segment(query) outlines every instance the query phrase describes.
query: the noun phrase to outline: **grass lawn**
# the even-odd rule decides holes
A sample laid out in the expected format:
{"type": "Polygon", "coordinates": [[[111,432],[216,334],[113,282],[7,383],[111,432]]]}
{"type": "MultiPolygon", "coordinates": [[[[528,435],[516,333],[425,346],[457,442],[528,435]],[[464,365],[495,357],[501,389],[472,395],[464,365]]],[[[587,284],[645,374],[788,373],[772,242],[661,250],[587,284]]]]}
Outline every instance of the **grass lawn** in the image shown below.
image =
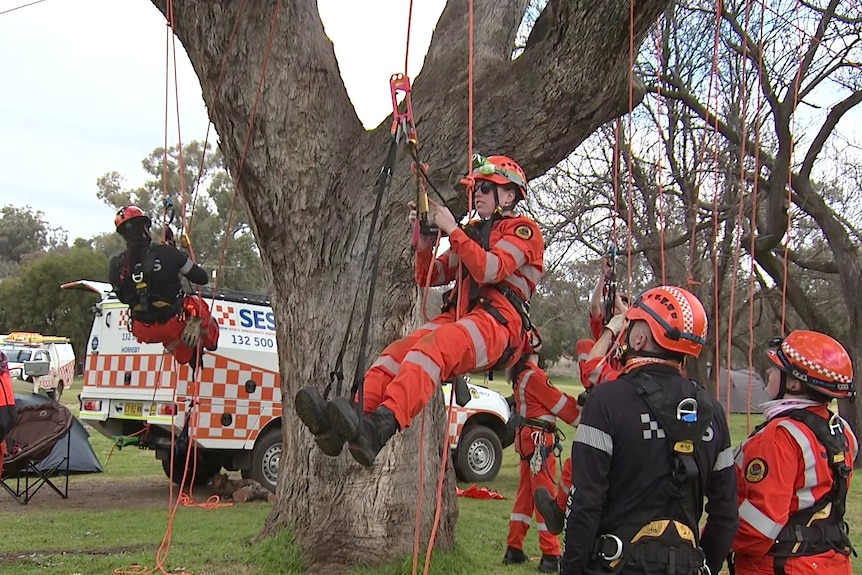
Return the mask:
{"type": "MultiPolygon", "coordinates": [[[[21,513],[17,504],[5,497],[0,504],[0,525],[4,526],[0,547],[0,570],[21,575],[79,575],[113,574],[117,568],[133,571],[132,564],[156,568],[156,553],[165,530],[168,514],[166,509],[115,509],[97,512],[34,510],[21,513]]],[[[215,510],[182,507],[175,518],[171,553],[163,565],[165,572],[187,572],[196,575],[224,575],[240,573],[255,575],[303,574],[301,556],[284,535],[253,546],[246,542],[258,533],[269,511],[269,504],[257,502],[215,510]]],[[[505,551],[509,517],[518,480],[518,457],[511,448],[506,451],[500,475],[488,487],[506,495],[505,501],[460,499],[460,517],[457,528],[458,545],[454,552],[434,555],[430,573],[476,575],[536,573],[536,562],[505,568],[499,564],[505,551]]],[[[97,482],[120,478],[151,478],[155,483],[167,481],[152,453],[130,448],[115,453],[107,460],[111,447],[108,440],[93,431],[91,441],[105,468],[103,475],[75,477],[73,481],[97,482]]],[[[862,497],[856,488],[848,497],[847,519],[854,531],[853,540],[862,548],[862,497]]],[[[401,575],[411,573],[411,557],[380,569],[355,569],[353,575],[401,575]]],[[[745,414],[731,417],[731,431],[736,445],[747,436],[748,422],[745,414]]],[[[536,559],[540,556],[536,532],[532,529],[527,537],[525,552],[536,559]]],[[[63,395],[63,401],[76,412],[79,381],[63,395]]],[[[576,395],[581,389],[572,379],[554,378],[555,385],[576,395]]],[[[487,385],[508,394],[508,383],[498,380],[487,385]]],[[[566,454],[575,430],[564,426],[566,454]]],[[[40,493],[37,498],[52,498],[54,494],[40,493]]],[[[759,416],[752,416],[751,427],[760,421],[759,416]]],[[[853,572],[862,575],[861,561],[853,572]]]]}

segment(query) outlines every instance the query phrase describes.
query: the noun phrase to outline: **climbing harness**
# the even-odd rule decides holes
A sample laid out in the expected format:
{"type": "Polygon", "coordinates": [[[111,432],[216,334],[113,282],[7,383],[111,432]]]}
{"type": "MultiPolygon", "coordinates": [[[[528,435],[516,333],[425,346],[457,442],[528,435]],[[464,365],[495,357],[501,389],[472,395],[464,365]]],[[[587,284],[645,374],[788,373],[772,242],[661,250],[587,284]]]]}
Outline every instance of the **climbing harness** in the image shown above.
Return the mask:
{"type": "Polygon", "coordinates": [[[639,506],[637,516],[646,518],[644,525],[634,520],[634,526],[614,530],[599,536],[594,547],[594,555],[610,572],[616,572],[627,566],[653,572],[666,569],[668,573],[677,573],[670,566],[680,568],[689,573],[708,573],[703,552],[699,546],[698,524],[701,496],[700,472],[694,456],[715,416],[709,396],[705,389],[692,381],[692,394],[678,401],[668,395],[665,387],[647,374],[640,373],[632,382],[665,433],[672,467],[671,477],[652,499],[639,506]]]}

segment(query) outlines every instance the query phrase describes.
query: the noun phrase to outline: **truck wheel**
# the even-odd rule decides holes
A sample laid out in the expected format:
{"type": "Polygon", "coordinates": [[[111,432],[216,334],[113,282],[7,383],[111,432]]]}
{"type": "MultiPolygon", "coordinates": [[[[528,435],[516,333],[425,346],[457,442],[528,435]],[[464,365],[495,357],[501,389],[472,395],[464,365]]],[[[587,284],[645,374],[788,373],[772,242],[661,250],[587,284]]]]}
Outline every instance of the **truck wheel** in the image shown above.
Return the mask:
{"type": "MultiPolygon", "coordinates": [[[[199,453],[196,468],[194,465],[194,461],[190,456],[189,461],[189,467],[185,483],[182,487],[187,488],[192,485],[197,486],[202,486],[207,484],[221,469],[221,463],[213,460],[199,453]],[[193,483],[191,477],[194,471],[193,483]]],[[[185,469],[186,459],[185,452],[174,454],[173,467],[173,476],[171,473],[171,463],[170,459],[162,460],[163,469],[167,477],[171,479],[175,484],[179,485],[182,480],[185,469]]]]}
{"type": "Polygon", "coordinates": [[[475,483],[492,481],[498,475],[502,462],[503,451],[501,440],[493,430],[483,425],[472,425],[460,437],[458,447],[454,455],[454,462],[456,474],[461,481],[475,483]]]}
{"type": "Polygon", "coordinates": [[[255,480],[271,492],[275,492],[277,484],[279,465],[282,452],[282,437],[280,428],[273,428],[257,438],[251,459],[251,469],[242,469],[242,478],[255,480]]]}

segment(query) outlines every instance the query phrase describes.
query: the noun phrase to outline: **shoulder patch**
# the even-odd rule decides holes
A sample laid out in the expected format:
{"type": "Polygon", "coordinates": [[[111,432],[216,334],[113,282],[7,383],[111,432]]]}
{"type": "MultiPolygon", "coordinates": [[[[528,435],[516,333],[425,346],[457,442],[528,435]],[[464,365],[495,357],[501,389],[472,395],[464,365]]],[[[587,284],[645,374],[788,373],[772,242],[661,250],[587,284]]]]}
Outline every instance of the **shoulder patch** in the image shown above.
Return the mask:
{"type": "Polygon", "coordinates": [[[551,388],[555,388],[555,387],[550,379],[548,378],[546,381],[547,386],[551,388]]]}
{"type": "Polygon", "coordinates": [[[518,225],[514,231],[515,235],[523,239],[528,240],[532,238],[533,234],[533,230],[527,225],[518,225]]]}
{"type": "Polygon", "coordinates": [[[748,463],[745,470],[745,479],[750,483],[756,483],[761,481],[768,475],[768,467],[765,461],[760,458],[755,458],[748,463]]]}

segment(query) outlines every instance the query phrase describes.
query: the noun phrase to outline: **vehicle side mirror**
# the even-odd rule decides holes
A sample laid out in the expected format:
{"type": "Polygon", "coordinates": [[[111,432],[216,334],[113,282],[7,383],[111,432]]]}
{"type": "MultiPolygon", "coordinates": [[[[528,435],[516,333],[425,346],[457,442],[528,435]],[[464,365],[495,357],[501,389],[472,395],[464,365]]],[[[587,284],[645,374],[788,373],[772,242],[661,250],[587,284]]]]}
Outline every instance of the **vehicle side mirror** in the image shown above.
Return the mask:
{"type": "Polygon", "coordinates": [[[50,361],[31,361],[29,362],[24,362],[24,372],[29,376],[38,377],[50,374],[49,373],[50,367],[50,361]]]}

